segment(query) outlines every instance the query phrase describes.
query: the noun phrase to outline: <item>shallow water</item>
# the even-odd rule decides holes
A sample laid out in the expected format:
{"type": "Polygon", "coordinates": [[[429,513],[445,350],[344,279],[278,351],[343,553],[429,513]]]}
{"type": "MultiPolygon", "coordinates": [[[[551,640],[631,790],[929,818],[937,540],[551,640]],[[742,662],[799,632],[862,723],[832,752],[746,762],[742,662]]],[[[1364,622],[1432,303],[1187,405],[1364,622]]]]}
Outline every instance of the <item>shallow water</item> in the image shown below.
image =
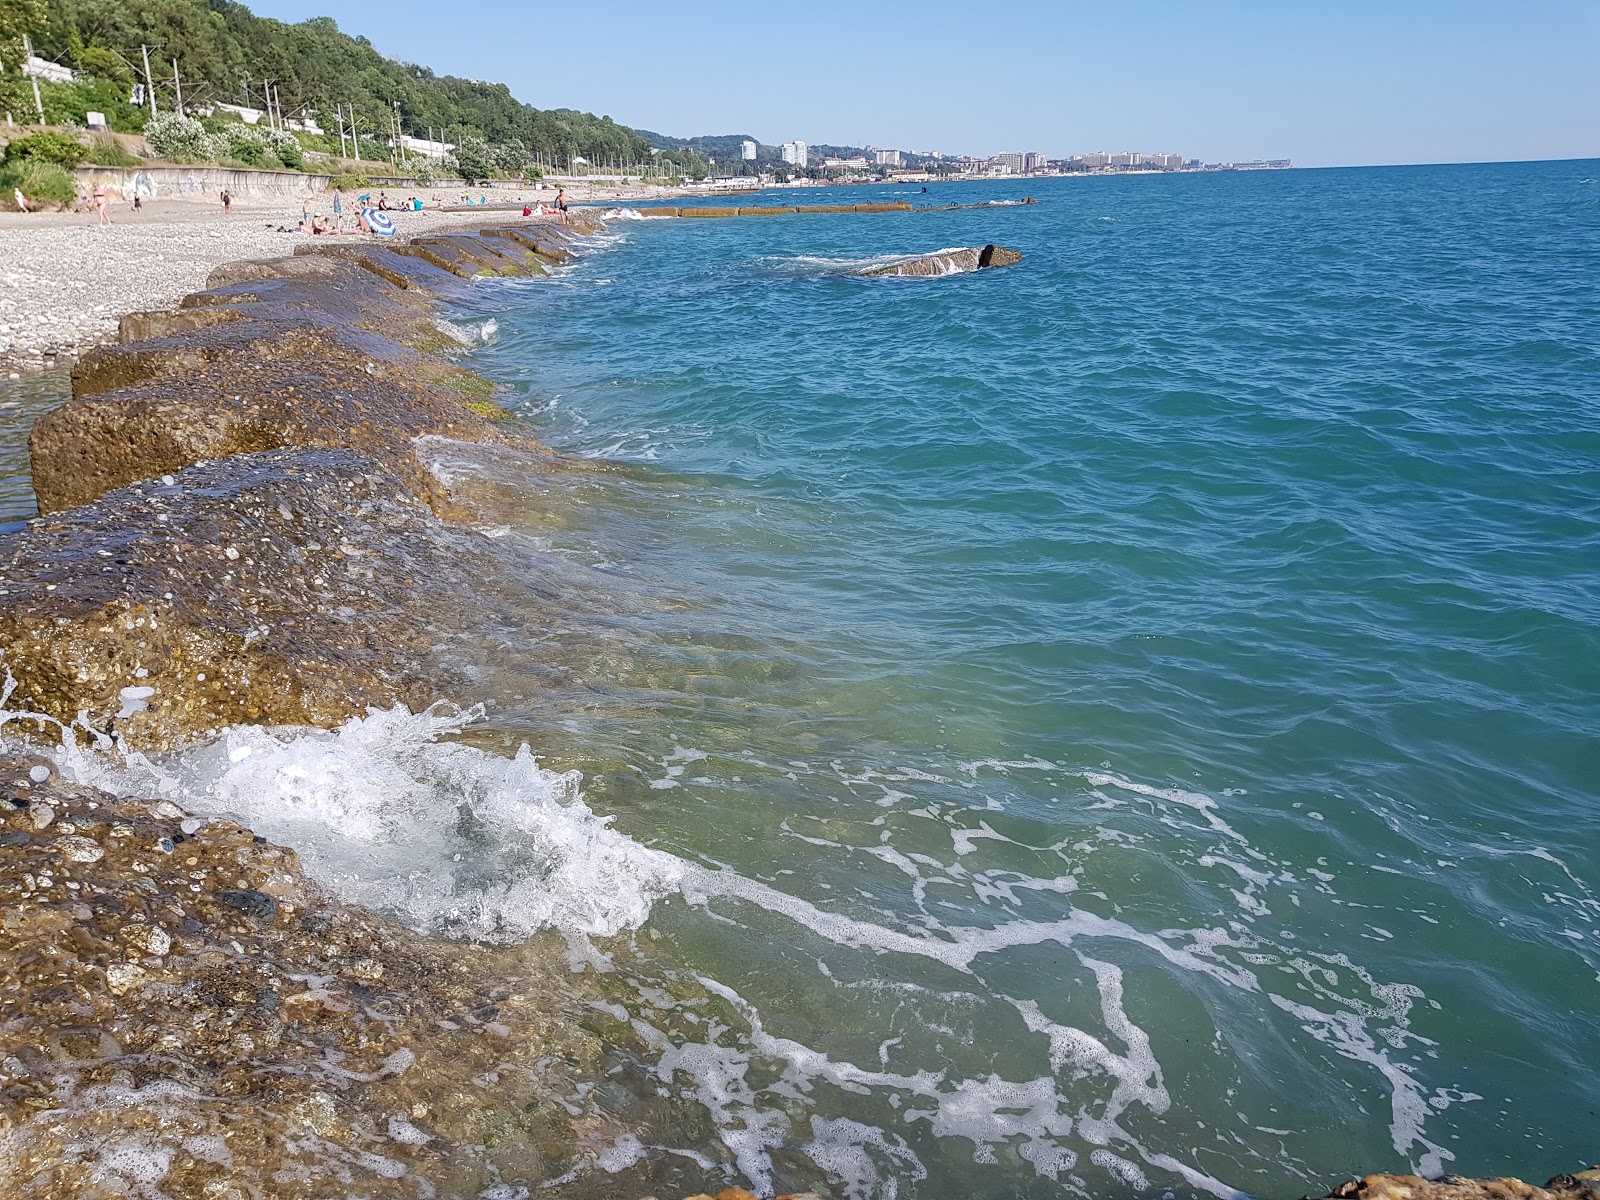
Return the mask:
{"type": "MultiPolygon", "coordinates": [[[[485,505],[485,527],[549,600],[481,648],[478,723],[387,713],[330,736],[238,730],[219,745],[119,777],[244,815],[352,896],[451,935],[515,941],[544,925],[563,929],[594,999],[590,1022],[618,1047],[614,1106],[638,1130],[563,1189],[743,1182],[763,1192],[821,1184],[837,1195],[1308,1194],[1367,1170],[1546,1175],[1592,1158],[1600,1060],[1599,756],[1600,385],[1600,191],[1593,162],[936,186],[935,202],[1039,196],[1039,205],[974,212],[619,223],[555,281],[494,282],[453,316],[517,408],[595,469],[542,475],[491,451],[430,442],[438,473],[485,505]],[[1019,267],[936,279],[865,279],[858,270],[888,256],[992,241],[1024,251],[1019,267]]],[[[892,185],[845,199],[901,198],[892,185]]]]}
{"type": "Polygon", "coordinates": [[[37,515],[37,506],[32,489],[27,450],[28,433],[36,419],[63,402],[70,394],[70,372],[60,368],[12,380],[0,380],[0,534],[18,527],[17,523],[37,515]]]}

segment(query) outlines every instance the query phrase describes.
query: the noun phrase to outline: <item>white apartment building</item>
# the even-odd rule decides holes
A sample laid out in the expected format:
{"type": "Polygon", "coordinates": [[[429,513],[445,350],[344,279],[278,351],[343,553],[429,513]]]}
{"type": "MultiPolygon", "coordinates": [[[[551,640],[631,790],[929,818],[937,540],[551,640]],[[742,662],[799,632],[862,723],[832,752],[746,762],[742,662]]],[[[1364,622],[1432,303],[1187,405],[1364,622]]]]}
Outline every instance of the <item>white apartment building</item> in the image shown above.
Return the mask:
{"type": "Polygon", "coordinates": [[[1019,152],[1009,152],[996,155],[991,161],[991,165],[997,167],[1003,167],[1006,173],[1013,174],[1023,174],[1026,168],[1027,155],[1019,152]]]}
{"type": "Polygon", "coordinates": [[[808,145],[803,141],[797,140],[792,142],[783,143],[781,147],[783,161],[801,167],[808,166],[808,145]]]}
{"type": "Polygon", "coordinates": [[[891,165],[896,166],[901,165],[902,158],[900,150],[878,150],[874,152],[875,163],[879,165],[891,165]]]}
{"type": "Polygon", "coordinates": [[[757,143],[752,140],[747,139],[740,142],[741,158],[744,161],[755,161],[757,157],[758,149],[757,143]]]}

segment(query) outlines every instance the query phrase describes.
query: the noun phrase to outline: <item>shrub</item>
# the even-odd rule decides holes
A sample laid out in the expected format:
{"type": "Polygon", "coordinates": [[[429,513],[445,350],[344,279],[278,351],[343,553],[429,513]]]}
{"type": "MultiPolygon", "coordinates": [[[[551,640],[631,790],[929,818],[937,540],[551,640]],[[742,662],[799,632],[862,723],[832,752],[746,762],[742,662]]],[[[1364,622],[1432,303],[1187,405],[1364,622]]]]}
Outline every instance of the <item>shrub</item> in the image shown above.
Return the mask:
{"type": "Polygon", "coordinates": [[[347,191],[370,188],[372,183],[367,176],[351,173],[342,173],[332,177],[330,184],[331,188],[347,191]]]}
{"type": "Polygon", "coordinates": [[[543,173],[541,169],[531,165],[524,168],[522,175],[523,180],[531,182],[541,181],[543,178],[543,173]]]}
{"type": "Polygon", "coordinates": [[[59,164],[32,159],[19,159],[0,166],[0,197],[8,207],[14,207],[13,190],[20,190],[31,204],[47,206],[64,207],[71,204],[76,194],[75,181],[71,172],[59,164]]]}
{"type": "Polygon", "coordinates": [[[82,76],[69,83],[41,82],[42,97],[47,119],[53,124],[87,126],[89,111],[104,113],[113,129],[125,132],[139,132],[148,120],[147,110],[129,103],[129,88],[111,80],[94,76],[82,76]]]}
{"type": "Polygon", "coordinates": [[[223,135],[209,133],[199,121],[171,112],[164,112],[150,119],[144,130],[145,139],[152,153],[160,158],[175,162],[196,162],[213,160],[227,151],[227,144],[223,135]]]}
{"type": "Polygon", "coordinates": [[[88,153],[88,160],[98,165],[120,167],[138,166],[143,160],[127,152],[119,140],[110,134],[99,134],[93,138],[88,153]]]}
{"type": "Polygon", "coordinates": [[[303,147],[295,135],[285,130],[267,131],[268,144],[277,158],[285,167],[299,171],[303,165],[303,147]]]}
{"type": "Polygon", "coordinates": [[[496,164],[494,151],[484,139],[476,136],[469,135],[460,139],[454,151],[454,156],[458,164],[462,176],[471,179],[486,178],[492,174],[496,164]]]}
{"type": "Polygon", "coordinates": [[[10,163],[25,160],[56,164],[68,168],[74,167],[83,161],[87,149],[74,138],[51,132],[38,132],[12,141],[5,148],[5,162],[10,163]]]}

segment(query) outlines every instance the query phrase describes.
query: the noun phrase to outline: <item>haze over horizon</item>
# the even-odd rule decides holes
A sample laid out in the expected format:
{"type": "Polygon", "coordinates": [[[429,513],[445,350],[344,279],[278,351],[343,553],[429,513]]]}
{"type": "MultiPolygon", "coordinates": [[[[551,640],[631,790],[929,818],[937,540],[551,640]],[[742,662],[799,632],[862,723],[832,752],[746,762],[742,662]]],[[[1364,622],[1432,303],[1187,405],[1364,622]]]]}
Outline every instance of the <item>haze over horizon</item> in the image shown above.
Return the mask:
{"type": "Polygon", "coordinates": [[[777,10],[712,0],[691,9],[616,2],[604,10],[493,1],[474,6],[470,22],[421,0],[396,0],[381,10],[349,0],[255,0],[254,11],[290,22],[331,15],[346,32],[366,36],[382,53],[445,73],[506,83],[518,98],[537,107],[573,107],[675,137],[745,132],[771,144],[789,140],[987,155],[1008,150],[1040,150],[1053,157],[1102,149],[1177,152],[1209,161],[1288,158],[1302,166],[1600,157],[1600,89],[1593,66],[1600,43],[1600,5],[1578,0],[1533,0],[1514,9],[1488,0],[1421,0],[1401,6],[1356,0],[1317,13],[1251,0],[1205,7],[1155,0],[1135,12],[1082,4],[1012,3],[980,9],[946,0],[866,6],[827,0],[777,10]]]}

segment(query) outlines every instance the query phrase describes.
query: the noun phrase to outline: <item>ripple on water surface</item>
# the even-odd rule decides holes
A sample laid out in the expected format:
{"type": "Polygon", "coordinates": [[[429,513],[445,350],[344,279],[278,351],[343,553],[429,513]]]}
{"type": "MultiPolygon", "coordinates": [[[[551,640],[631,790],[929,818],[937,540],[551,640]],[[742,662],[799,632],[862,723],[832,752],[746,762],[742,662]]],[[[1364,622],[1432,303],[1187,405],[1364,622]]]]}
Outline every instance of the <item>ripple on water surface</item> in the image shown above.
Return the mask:
{"type": "Polygon", "coordinates": [[[485,720],[378,713],[335,734],[238,730],[217,746],[117,778],[248,815],[348,893],[457,936],[516,938],[538,924],[561,927],[617,1064],[607,1094],[636,1130],[571,1180],[742,1181],[772,1192],[821,1183],[844,1195],[1308,1193],[1365,1169],[1550,1174],[1592,1153],[1600,952],[1593,741],[1600,660],[1599,300],[1579,280],[1600,249],[1592,163],[1517,166],[1077,180],[948,190],[965,201],[1037,191],[1040,204],[985,212],[621,224],[599,252],[545,282],[494,284],[451,319],[474,335],[477,360],[582,468],[535,473],[497,453],[432,443],[438,471],[481,502],[498,551],[540,582],[547,603],[489,640],[476,662],[485,720]],[[930,280],[860,278],[860,262],[986,240],[1022,249],[1021,266],[930,280]]]}

